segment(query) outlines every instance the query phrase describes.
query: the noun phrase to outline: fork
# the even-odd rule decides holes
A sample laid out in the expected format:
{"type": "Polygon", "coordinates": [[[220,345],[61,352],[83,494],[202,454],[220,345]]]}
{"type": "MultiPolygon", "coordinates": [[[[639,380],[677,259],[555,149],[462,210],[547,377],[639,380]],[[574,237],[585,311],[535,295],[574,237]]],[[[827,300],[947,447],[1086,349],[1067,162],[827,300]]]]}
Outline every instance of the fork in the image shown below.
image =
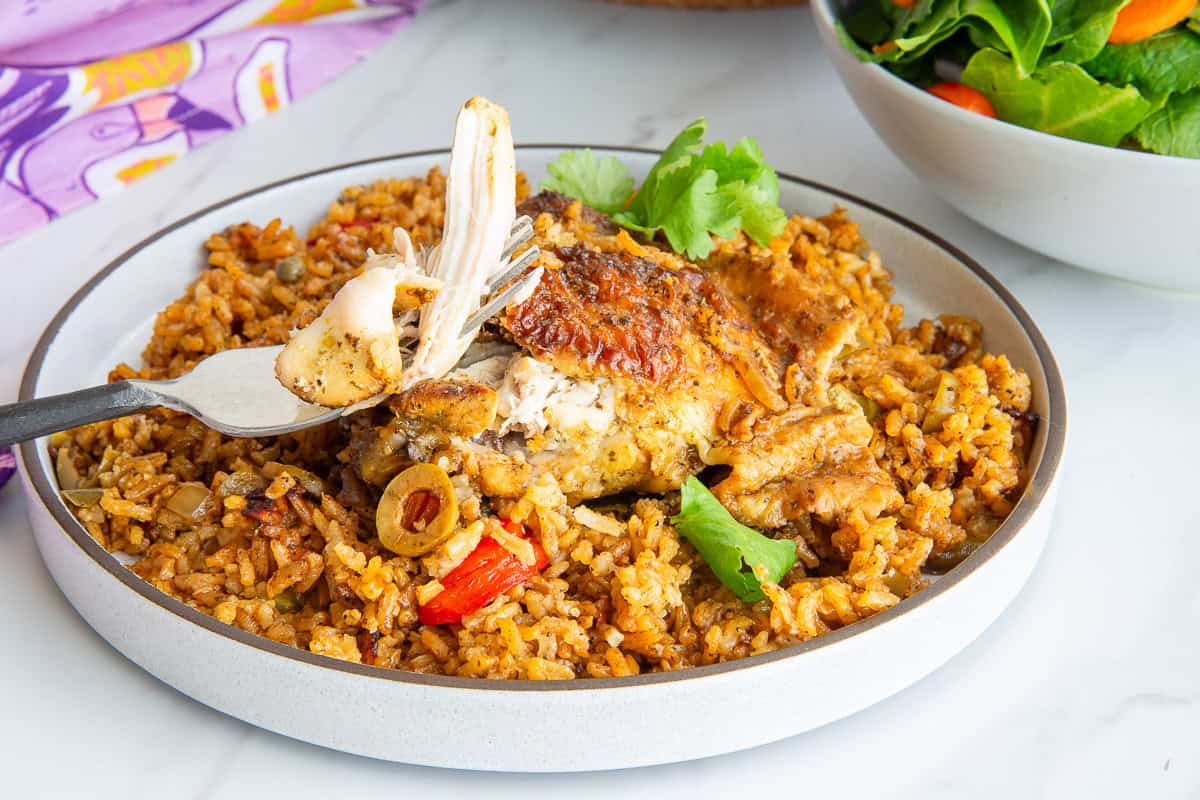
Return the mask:
{"type": "MultiPolygon", "coordinates": [[[[0,447],[98,421],[129,415],[160,406],[189,414],[208,427],[233,437],[263,437],[288,433],[329,422],[350,411],[342,408],[329,408],[305,402],[289,392],[275,379],[274,362],[283,345],[231,349],[208,356],[182,377],[169,380],[130,379],[63,394],[0,406],[0,447]]],[[[465,321],[461,336],[472,335],[488,320],[507,305],[520,300],[535,288],[543,273],[541,265],[516,280],[540,255],[535,245],[514,258],[514,253],[534,235],[528,216],[516,219],[502,254],[502,261],[485,286],[485,297],[493,296],[465,321]]]]}

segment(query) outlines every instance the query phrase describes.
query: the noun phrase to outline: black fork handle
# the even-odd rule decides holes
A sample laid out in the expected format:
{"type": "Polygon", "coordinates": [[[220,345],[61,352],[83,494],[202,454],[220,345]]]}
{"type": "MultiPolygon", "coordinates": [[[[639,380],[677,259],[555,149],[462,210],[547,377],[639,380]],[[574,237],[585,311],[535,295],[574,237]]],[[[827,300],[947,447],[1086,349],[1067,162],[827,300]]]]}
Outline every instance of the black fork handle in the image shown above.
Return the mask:
{"type": "Polygon", "coordinates": [[[161,404],[154,393],[143,387],[126,380],[74,392],[0,406],[0,446],[29,440],[48,434],[69,429],[77,426],[136,413],[161,404]]]}

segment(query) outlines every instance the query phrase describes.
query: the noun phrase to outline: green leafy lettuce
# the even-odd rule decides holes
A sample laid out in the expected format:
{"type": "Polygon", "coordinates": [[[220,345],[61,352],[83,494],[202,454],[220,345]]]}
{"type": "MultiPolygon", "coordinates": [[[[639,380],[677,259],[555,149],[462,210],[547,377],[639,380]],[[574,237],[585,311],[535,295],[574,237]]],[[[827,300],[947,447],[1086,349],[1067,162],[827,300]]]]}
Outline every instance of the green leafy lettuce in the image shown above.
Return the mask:
{"type": "Polygon", "coordinates": [[[587,151],[565,152],[548,169],[553,179],[542,183],[542,188],[564,192],[609,215],[620,225],[653,238],[661,230],[674,250],[693,258],[703,258],[713,250],[712,234],[731,239],[740,229],[762,246],[783,231],[787,217],[778,205],[779,191],[777,175],[752,137],[743,138],[729,151],[723,141],[702,146],[707,123],[702,117],[686,127],[664,151],[631,201],[625,204],[632,184],[623,165],[608,163],[587,151]]]}
{"type": "Polygon", "coordinates": [[[1111,146],[1117,145],[1154,111],[1155,105],[1131,86],[1119,87],[1099,82],[1078,65],[1066,63],[1054,63],[1041,67],[1030,77],[1022,77],[1011,59],[995,50],[985,49],[973,55],[962,76],[961,82],[987,95],[1001,120],[1076,140],[1111,146]]]}
{"type": "Polygon", "coordinates": [[[578,199],[592,208],[606,214],[613,214],[621,209],[633,190],[634,180],[623,163],[614,156],[606,156],[598,159],[591,150],[586,149],[563,152],[556,161],[548,165],[547,170],[552,177],[541,184],[543,189],[556,191],[578,199]]]}
{"type": "Polygon", "coordinates": [[[1187,92],[1200,87],[1200,36],[1185,28],[1175,28],[1135,43],[1107,46],[1093,59],[1083,65],[1090,74],[1118,85],[1131,84],[1148,94],[1167,94],[1177,92],[1187,92]]]}
{"type": "Polygon", "coordinates": [[[1079,63],[1095,57],[1105,46],[1119,11],[1130,0],[1055,0],[1052,9],[1053,23],[1047,42],[1050,51],[1043,56],[1043,60],[1079,63]]]}
{"type": "Polygon", "coordinates": [[[1160,109],[1144,120],[1134,132],[1133,137],[1144,149],[1161,154],[1191,158],[1200,158],[1200,90],[1194,90],[1188,93],[1172,95],[1160,109]]]}
{"type": "Polygon", "coordinates": [[[796,562],[795,544],[788,540],[771,539],[739,523],[698,479],[692,475],[681,488],[681,511],[670,520],[677,529],[700,553],[719,580],[746,603],[763,599],[761,579],[778,583],[796,562]]]}
{"type": "Polygon", "coordinates": [[[963,31],[979,46],[996,48],[1011,54],[1023,76],[1035,69],[1048,40],[1052,25],[1052,15],[1049,0],[1012,0],[1002,3],[991,0],[922,0],[905,10],[890,2],[860,4],[856,13],[843,22],[847,34],[871,46],[871,51],[858,50],[860,56],[881,63],[901,63],[924,57],[935,47],[963,31]],[[888,33],[886,39],[879,36],[885,29],[888,33]]]}
{"type": "Polygon", "coordinates": [[[923,87],[957,77],[959,67],[967,70],[960,80],[986,94],[1002,120],[1066,137],[1107,145],[1139,145],[1154,152],[1176,155],[1195,150],[1190,141],[1193,101],[1188,95],[1200,88],[1200,5],[1182,24],[1139,42],[1112,46],[1107,42],[1119,13],[1132,0],[920,0],[903,9],[890,0],[855,2],[839,22],[839,35],[846,47],[863,60],[881,64],[901,77],[923,87]]]}

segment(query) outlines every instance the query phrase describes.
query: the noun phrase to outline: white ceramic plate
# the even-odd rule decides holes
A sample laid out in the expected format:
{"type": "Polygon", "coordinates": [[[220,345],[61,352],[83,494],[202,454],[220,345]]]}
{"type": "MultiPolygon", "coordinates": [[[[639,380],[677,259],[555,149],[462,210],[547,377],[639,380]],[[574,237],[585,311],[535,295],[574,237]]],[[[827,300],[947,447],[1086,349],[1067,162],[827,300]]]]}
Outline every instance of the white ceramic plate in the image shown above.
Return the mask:
{"type": "MultiPolygon", "coordinates": [[[[781,204],[789,210],[823,215],[836,203],[847,207],[891,269],[911,318],[937,311],[970,313],[986,326],[987,344],[1030,372],[1040,424],[1032,455],[1032,480],[1014,511],[988,543],[928,589],[871,619],[792,648],[725,664],[666,674],[602,680],[496,682],[420,675],[348,663],[277,644],[218,622],[155,589],[130,572],[91,539],[64,506],[57,493],[45,440],[22,445],[20,462],[38,546],[54,578],[75,608],[99,633],[139,666],[199,701],[263,728],[336,749],[408,763],[508,771],[564,771],[618,768],[683,760],[738,750],[803,732],[856,712],[910,685],[966,646],[1002,612],[1025,582],[1047,539],[1066,430],[1066,400],[1057,366],[1036,326],[1012,296],[969,257],[894,214],[833,190],[781,175],[781,204]]],[[[102,382],[111,364],[137,358],[158,310],[182,293],[203,264],[201,244],[210,233],[247,219],[262,223],[277,215],[301,229],[318,219],[342,187],[384,176],[418,175],[446,160],[446,152],[427,152],[356,163],[299,176],[244,194],[185,218],[129,250],[88,283],[53,320],[34,352],[21,387],[21,400],[102,382]]],[[[518,166],[537,180],[563,145],[519,147],[518,166]]],[[[624,159],[636,175],[643,175],[657,155],[646,151],[592,148],[624,159]]]]}

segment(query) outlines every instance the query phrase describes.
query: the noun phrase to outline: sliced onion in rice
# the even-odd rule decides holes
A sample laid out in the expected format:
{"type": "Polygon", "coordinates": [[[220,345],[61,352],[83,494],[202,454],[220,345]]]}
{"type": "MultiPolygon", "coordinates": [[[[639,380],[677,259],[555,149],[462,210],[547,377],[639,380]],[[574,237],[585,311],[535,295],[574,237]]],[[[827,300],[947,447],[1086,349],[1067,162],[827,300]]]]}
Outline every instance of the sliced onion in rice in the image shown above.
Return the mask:
{"type": "Polygon", "coordinates": [[[167,509],[183,517],[194,519],[201,517],[207,511],[211,504],[212,494],[206,486],[197,482],[187,482],[180,485],[176,491],[164,504],[167,509]]]}
{"type": "Polygon", "coordinates": [[[443,591],[445,587],[436,579],[424,584],[417,589],[417,597],[419,605],[424,605],[443,591]]]}
{"type": "Polygon", "coordinates": [[[61,495],[72,505],[81,508],[97,505],[103,495],[104,490],[100,488],[86,488],[82,489],[76,488],[62,490],[61,495]]]}
{"type": "Polygon", "coordinates": [[[67,447],[59,447],[55,459],[55,468],[59,486],[61,490],[71,490],[79,488],[81,478],[67,447]]]}
{"type": "Polygon", "coordinates": [[[621,523],[612,517],[598,513],[590,508],[581,505],[573,509],[572,513],[575,521],[588,528],[607,535],[620,536],[625,532],[621,523]]]}
{"type": "Polygon", "coordinates": [[[525,566],[533,566],[536,562],[536,552],[532,544],[529,540],[513,534],[497,524],[489,527],[488,535],[515,557],[525,566]]]}

